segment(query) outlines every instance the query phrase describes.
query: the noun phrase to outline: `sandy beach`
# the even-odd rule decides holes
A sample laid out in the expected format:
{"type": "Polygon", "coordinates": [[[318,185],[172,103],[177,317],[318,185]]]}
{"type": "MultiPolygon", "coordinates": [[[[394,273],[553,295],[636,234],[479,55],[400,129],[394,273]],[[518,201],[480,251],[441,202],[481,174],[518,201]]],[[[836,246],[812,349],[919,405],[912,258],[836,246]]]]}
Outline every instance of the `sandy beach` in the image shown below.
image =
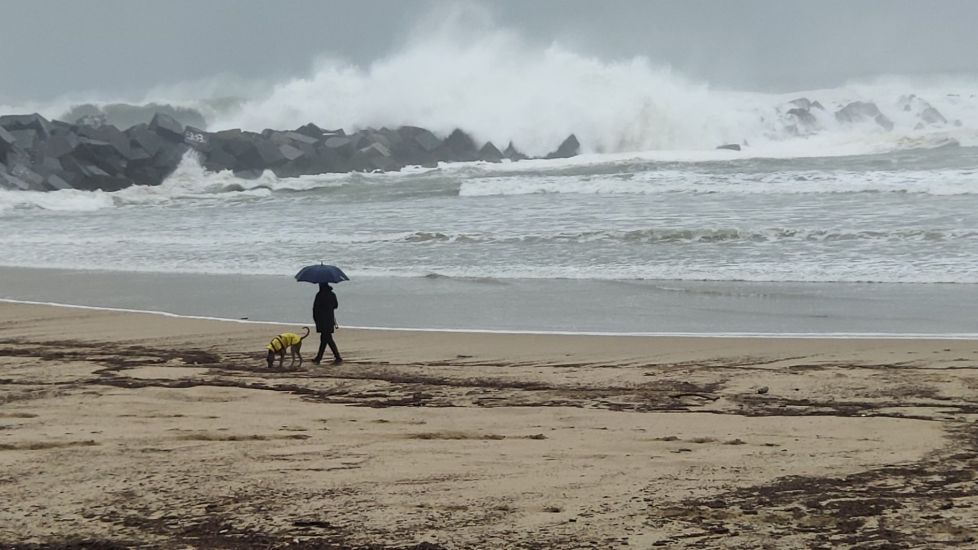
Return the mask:
{"type": "MultiPolygon", "coordinates": [[[[286,372],[265,369],[263,348],[273,335],[292,327],[0,302],[0,547],[321,548],[974,548],[978,534],[978,341],[963,340],[672,338],[340,330],[336,336],[347,362],[286,372]]],[[[315,334],[303,346],[307,359],[315,353],[315,334]]]]}

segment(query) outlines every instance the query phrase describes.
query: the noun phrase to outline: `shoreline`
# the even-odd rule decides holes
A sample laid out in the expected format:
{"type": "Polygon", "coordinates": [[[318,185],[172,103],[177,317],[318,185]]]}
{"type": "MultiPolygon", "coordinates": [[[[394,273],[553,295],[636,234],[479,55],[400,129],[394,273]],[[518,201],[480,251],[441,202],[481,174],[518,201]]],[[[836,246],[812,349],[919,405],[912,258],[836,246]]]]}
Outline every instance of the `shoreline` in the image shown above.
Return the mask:
{"type": "MultiPolygon", "coordinates": [[[[589,280],[537,280],[475,281],[444,278],[362,278],[336,286],[340,304],[338,315],[341,326],[382,327],[416,330],[448,330],[525,333],[678,335],[811,336],[873,337],[890,335],[908,337],[973,337],[978,334],[978,285],[795,284],[595,281],[589,280]]],[[[115,308],[140,311],[163,311],[178,315],[272,322],[309,319],[314,287],[293,281],[291,277],[124,272],[0,267],[0,298],[25,301],[115,308]]]]}
{"type": "MultiPolygon", "coordinates": [[[[603,332],[528,330],[458,329],[418,327],[390,327],[345,325],[341,328],[351,330],[400,332],[516,335],[622,337],[645,338],[693,338],[748,339],[861,340],[904,340],[965,341],[978,340],[978,333],[949,333],[945,334],[927,333],[687,333],[665,332],[603,332]]],[[[242,324],[279,326],[286,325],[309,325],[310,321],[300,322],[276,321],[257,321],[208,316],[184,315],[165,311],[133,309],[39,301],[0,298],[0,303],[44,306],[114,312],[156,315],[173,318],[237,323],[242,324]]]]}
{"type": "MultiPolygon", "coordinates": [[[[974,481],[978,467],[978,342],[972,340],[637,337],[365,330],[341,328],[336,339],[346,360],[342,365],[283,370],[265,368],[263,347],[277,329],[264,324],[2,301],[0,316],[0,484],[12,505],[0,508],[0,546],[64,545],[245,548],[308,547],[439,550],[473,548],[758,547],[774,539],[790,547],[891,543],[903,547],[972,543],[978,535],[974,481]]],[[[307,358],[318,342],[314,335],[302,350],[307,358]]]]}

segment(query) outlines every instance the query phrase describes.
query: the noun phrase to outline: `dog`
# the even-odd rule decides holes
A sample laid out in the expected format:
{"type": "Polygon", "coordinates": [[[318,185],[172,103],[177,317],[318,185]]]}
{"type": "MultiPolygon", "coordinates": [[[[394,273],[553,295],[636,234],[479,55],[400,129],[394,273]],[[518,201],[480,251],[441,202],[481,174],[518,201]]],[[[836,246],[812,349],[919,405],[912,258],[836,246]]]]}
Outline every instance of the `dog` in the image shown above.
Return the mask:
{"type": "Polygon", "coordinates": [[[273,368],[275,354],[279,354],[279,369],[283,368],[284,359],[287,347],[290,351],[291,355],[290,369],[294,366],[297,358],[299,363],[298,366],[300,369],[303,361],[301,354],[302,341],[311,333],[309,327],[304,327],[306,333],[301,337],[295,333],[287,332],[274,337],[267,347],[267,364],[269,369],[273,368]]]}

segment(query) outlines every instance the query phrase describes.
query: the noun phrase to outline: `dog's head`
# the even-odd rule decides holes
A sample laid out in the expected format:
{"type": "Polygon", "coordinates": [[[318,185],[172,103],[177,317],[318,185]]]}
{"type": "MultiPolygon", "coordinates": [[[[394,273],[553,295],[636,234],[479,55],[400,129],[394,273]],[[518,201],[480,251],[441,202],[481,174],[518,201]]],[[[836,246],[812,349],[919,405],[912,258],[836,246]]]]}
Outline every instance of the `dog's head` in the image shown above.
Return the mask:
{"type": "Polygon", "coordinates": [[[266,361],[269,369],[273,368],[274,356],[278,353],[284,353],[285,349],[285,342],[282,338],[282,334],[272,339],[270,343],[266,346],[267,352],[266,361]]]}

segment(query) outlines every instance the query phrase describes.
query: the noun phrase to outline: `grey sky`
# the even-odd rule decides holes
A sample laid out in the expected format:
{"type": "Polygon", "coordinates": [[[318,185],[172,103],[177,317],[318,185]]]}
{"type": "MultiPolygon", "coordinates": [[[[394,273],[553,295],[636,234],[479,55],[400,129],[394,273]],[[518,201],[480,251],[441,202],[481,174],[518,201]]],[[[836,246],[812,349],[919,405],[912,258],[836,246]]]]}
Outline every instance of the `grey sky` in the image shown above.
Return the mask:
{"type": "MultiPolygon", "coordinates": [[[[533,43],[547,44],[555,40],[577,51],[610,59],[643,55],[691,77],[725,87],[783,91],[830,86],[875,74],[978,73],[978,1],[962,0],[574,0],[495,0],[485,3],[499,25],[516,31],[533,43]]],[[[165,0],[0,0],[0,100],[41,101],[79,91],[100,91],[117,97],[141,93],[157,85],[203,79],[220,74],[265,81],[306,74],[315,58],[330,53],[364,65],[390,51],[404,40],[419,17],[449,3],[424,0],[165,0]]]]}

